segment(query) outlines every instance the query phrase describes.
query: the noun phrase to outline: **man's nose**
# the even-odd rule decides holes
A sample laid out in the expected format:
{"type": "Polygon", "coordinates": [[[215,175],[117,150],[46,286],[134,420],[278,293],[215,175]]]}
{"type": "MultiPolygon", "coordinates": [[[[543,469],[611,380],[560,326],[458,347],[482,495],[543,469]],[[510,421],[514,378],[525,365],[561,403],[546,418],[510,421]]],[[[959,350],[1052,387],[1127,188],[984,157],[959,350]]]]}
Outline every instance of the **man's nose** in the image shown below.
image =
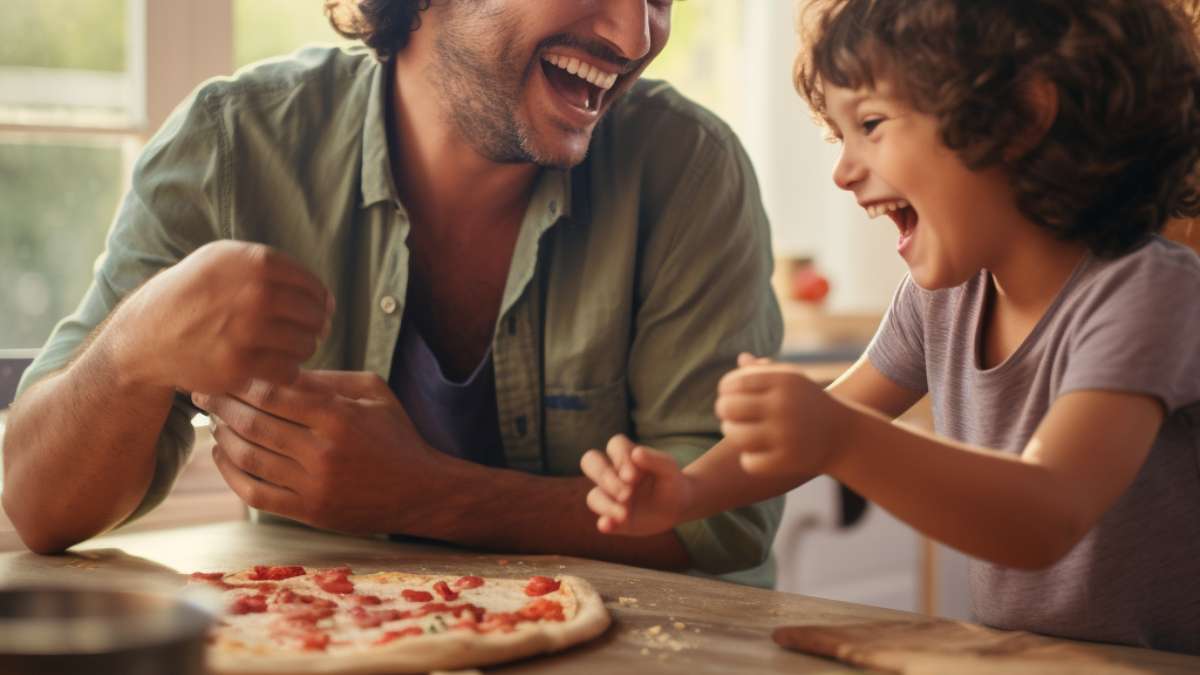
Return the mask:
{"type": "Polygon", "coordinates": [[[621,57],[633,61],[643,58],[649,53],[651,42],[647,0],[601,0],[595,22],[595,32],[598,37],[607,42],[621,57]]]}
{"type": "Polygon", "coordinates": [[[841,154],[833,172],[833,181],[840,189],[850,191],[867,176],[865,167],[853,154],[844,143],[841,154]]]}

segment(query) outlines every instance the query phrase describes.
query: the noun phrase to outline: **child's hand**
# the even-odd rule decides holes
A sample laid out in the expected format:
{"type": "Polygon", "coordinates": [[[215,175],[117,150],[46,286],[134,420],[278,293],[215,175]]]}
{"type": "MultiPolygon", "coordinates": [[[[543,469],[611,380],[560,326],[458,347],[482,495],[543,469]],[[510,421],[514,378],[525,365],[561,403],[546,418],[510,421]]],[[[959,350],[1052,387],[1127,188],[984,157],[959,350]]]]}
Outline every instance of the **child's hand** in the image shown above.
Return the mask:
{"type": "Polygon", "coordinates": [[[845,408],[804,375],[798,367],[742,354],[738,360],[739,368],[725,375],[719,385],[715,412],[721,420],[725,441],[741,452],[739,460],[743,470],[750,474],[787,473],[814,475],[828,472],[843,443],[843,423],[845,408]]]}
{"type": "Polygon", "coordinates": [[[678,523],[691,498],[691,484],[670,455],[644,446],[636,445],[624,435],[616,435],[608,443],[606,454],[590,449],[581,460],[581,469],[596,485],[587,496],[588,507],[598,515],[597,528],[603,533],[642,536],[667,531],[678,523]]]}

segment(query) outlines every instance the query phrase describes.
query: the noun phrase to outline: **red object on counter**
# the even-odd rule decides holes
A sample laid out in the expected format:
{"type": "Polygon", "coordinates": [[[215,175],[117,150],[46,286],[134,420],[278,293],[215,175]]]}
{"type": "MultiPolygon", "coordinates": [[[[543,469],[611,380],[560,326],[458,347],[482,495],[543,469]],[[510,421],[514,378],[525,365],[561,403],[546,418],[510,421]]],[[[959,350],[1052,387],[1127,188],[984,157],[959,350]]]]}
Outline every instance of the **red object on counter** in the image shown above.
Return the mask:
{"type": "Polygon", "coordinates": [[[816,303],[821,301],[827,296],[830,289],[830,285],[826,277],[820,273],[810,265],[801,265],[792,271],[790,294],[793,300],[816,303]]]}

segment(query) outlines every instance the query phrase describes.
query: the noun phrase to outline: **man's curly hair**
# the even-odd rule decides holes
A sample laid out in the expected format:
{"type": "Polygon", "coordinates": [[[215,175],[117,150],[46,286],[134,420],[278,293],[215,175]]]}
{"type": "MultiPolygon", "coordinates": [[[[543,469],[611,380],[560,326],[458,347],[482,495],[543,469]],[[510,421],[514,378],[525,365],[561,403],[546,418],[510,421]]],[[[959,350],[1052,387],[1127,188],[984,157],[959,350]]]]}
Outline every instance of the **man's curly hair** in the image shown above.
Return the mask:
{"type": "Polygon", "coordinates": [[[324,0],[325,12],[334,30],[346,38],[361,40],[381,60],[387,60],[407,46],[411,33],[420,27],[420,12],[429,8],[431,0],[324,0]]]}
{"type": "Polygon", "coordinates": [[[824,91],[825,86],[858,89],[885,79],[911,107],[938,119],[942,141],[972,169],[1001,166],[1009,171],[1021,212],[1063,239],[1083,241],[1100,256],[1119,256],[1162,228],[1170,217],[1200,216],[1197,163],[1200,158],[1200,53],[1196,31],[1196,0],[815,0],[801,22],[803,45],[794,72],[796,86],[818,117],[829,123],[824,91]],[[1030,148],[1014,153],[1035,118],[1027,93],[1029,84],[1041,77],[1057,89],[1057,116],[1044,136],[1030,148]]]}

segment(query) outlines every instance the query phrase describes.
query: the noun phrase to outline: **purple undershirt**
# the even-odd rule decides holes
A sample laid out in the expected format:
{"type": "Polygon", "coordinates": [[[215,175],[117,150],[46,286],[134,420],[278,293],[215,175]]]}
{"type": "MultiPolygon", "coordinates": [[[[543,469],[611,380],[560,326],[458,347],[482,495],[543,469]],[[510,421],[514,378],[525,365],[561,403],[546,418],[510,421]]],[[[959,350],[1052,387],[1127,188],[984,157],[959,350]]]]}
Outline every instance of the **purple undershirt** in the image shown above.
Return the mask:
{"type": "Polygon", "coordinates": [[[492,353],[490,347],[482,361],[464,382],[456,382],[447,378],[435,354],[426,342],[415,322],[405,316],[397,342],[388,383],[423,438],[434,448],[449,455],[488,466],[502,467],[506,465],[499,427],[492,353]]]}

